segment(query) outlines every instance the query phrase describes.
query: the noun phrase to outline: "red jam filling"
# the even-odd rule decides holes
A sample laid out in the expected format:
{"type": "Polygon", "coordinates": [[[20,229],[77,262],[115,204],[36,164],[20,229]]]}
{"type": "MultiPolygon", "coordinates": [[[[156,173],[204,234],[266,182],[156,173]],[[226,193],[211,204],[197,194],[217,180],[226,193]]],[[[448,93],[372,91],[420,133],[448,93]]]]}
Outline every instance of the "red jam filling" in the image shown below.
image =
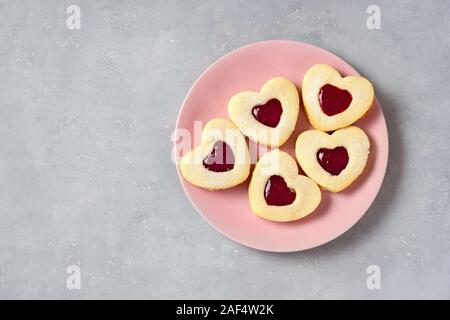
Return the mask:
{"type": "Polygon", "coordinates": [[[326,84],[320,89],[318,97],[320,105],[324,113],[328,115],[328,116],[332,116],[340,113],[346,110],[349,106],[352,101],[352,96],[347,90],[343,90],[334,86],[329,84],[326,84]]]}
{"type": "Polygon", "coordinates": [[[234,167],[235,160],[233,152],[229,145],[223,141],[218,140],[214,145],[210,153],[203,159],[203,166],[207,169],[211,171],[218,172],[225,172],[233,169],[234,167]]]}
{"type": "Polygon", "coordinates": [[[262,105],[258,105],[252,108],[252,113],[255,119],[261,123],[269,127],[274,128],[278,125],[283,111],[280,101],[274,98],[268,101],[262,105]]]}
{"type": "Polygon", "coordinates": [[[340,146],[342,147],[337,147],[333,149],[329,149],[323,148],[319,149],[317,153],[317,159],[322,168],[331,174],[335,176],[340,174],[342,170],[344,170],[348,164],[349,158],[347,151],[344,147],[340,146]]]}
{"type": "Polygon", "coordinates": [[[275,206],[283,206],[292,204],[296,198],[296,194],[294,190],[289,188],[286,183],[282,176],[276,175],[271,176],[266,184],[264,192],[264,197],[268,205],[275,206]]]}

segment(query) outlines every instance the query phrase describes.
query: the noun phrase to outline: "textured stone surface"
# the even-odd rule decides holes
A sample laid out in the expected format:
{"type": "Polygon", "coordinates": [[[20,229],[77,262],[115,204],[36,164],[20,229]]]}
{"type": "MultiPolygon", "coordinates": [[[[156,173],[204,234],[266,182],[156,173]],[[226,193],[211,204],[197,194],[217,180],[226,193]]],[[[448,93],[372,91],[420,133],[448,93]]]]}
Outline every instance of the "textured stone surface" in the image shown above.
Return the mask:
{"type": "Polygon", "coordinates": [[[450,48],[450,4],[445,1],[376,1],[381,8],[382,30],[367,30],[366,23],[368,2],[360,1],[124,1],[0,1],[0,298],[375,298],[450,298],[449,142],[448,124],[450,117],[448,79],[450,48]],[[195,79],[210,64],[224,54],[245,44],[266,39],[288,39],[304,41],[326,48],[345,59],[373,81],[388,123],[391,148],[389,167],[382,190],[370,210],[354,228],[330,244],[303,253],[273,254],[251,250],[224,238],[203,221],[183,194],[174,166],[170,161],[171,143],[170,138],[181,102],[195,79]],[[71,31],[66,28],[66,6],[78,3],[82,11],[81,31],[71,31]],[[66,285],[66,266],[79,263],[82,274],[81,290],[67,290],[66,285]],[[366,267],[373,264],[381,267],[381,289],[371,291],[366,288],[366,267]]]}

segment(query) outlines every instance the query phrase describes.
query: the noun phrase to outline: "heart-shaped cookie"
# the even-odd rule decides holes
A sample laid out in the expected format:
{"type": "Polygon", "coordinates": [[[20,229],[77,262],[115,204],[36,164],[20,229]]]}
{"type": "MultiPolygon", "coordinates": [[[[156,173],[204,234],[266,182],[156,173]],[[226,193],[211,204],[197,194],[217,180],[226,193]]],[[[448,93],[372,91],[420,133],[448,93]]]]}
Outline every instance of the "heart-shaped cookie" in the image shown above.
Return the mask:
{"type": "Polygon", "coordinates": [[[302,97],[307,116],[312,125],[318,130],[327,131],[332,131],[350,125],[362,117],[367,113],[373,102],[374,96],[374,90],[372,85],[367,79],[357,76],[353,76],[341,77],[338,71],[328,65],[323,64],[319,64],[310,68],[305,74],[302,85],[302,97]]]}
{"type": "Polygon", "coordinates": [[[296,156],[301,167],[308,176],[325,189],[334,192],[338,192],[343,190],[349,186],[364,170],[368,157],[370,145],[369,139],[363,130],[355,126],[351,126],[346,128],[340,129],[331,134],[317,130],[311,130],[305,131],[298,136],[296,143],[296,156]]]}
{"type": "Polygon", "coordinates": [[[250,166],[250,157],[247,145],[244,137],[232,122],[225,119],[213,119],[208,122],[202,131],[201,140],[201,145],[195,148],[182,157],[180,164],[180,170],[185,179],[191,183],[199,187],[211,190],[215,190],[226,189],[237,185],[246,180],[249,174],[250,166]]]}
{"type": "Polygon", "coordinates": [[[229,100],[228,107],[228,112],[231,119],[240,130],[247,136],[256,142],[269,146],[278,147],[285,143],[293,131],[297,121],[299,109],[299,97],[298,92],[294,84],[288,79],[281,77],[276,77],[265,83],[259,93],[248,91],[241,92],[235,95],[229,100]]]}
{"type": "Polygon", "coordinates": [[[268,220],[283,222],[296,220],[306,216],[315,210],[321,201],[321,193],[320,189],[316,183],[308,177],[298,174],[298,167],[296,161],[287,153],[276,149],[264,155],[258,162],[253,172],[249,188],[249,199],[252,210],[258,216],[268,220]]]}

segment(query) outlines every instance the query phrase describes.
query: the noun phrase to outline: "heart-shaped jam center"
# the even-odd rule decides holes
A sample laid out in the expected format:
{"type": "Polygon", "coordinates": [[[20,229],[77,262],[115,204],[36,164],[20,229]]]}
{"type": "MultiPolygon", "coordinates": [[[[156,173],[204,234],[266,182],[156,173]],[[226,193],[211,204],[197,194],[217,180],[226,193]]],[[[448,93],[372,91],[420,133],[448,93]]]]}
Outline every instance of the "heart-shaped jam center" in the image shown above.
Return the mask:
{"type": "Polygon", "coordinates": [[[269,127],[274,128],[278,125],[283,111],[280,101],[274,98],[275,99],[271,99],[262,105],[258,105],[252,108],[252,113],[255,119],[261,123],[269,127]]]}
{"type": "Polygon", "coordinates": [[[288,187],[285,181],[280,175],[274,175],[270,177],[265,186],[264,195],[267,204],[273,206],[282,206],[289,205],[293,203],[296,197],[296,192],[288,187]]]}
{"type": "Polygon", "coordinates": [[[203,166],[207,169],[211,171],[218,172],[225,172],[233,169],[234,167],[235,160],[233,152],[229,145],[223,141],[218,140],[214,145],[210,153],[203,159],[203,166]]]}
{"type": "Polygon", "coordinates": [[[317,155],[317,160],[322,167],[323,168],[332,175],[340,175],[341,171],[345,169],[349,161],[349,157],[346,148],[341,146],[333,149],[322,148],[318,150],[317,155]]]}
{"type": "Polygon", "coordinates": [[[342,112],[346,110],[349,106],[352,101],[352,95],[346,90],[341,89],[329,84],[325,84],[325,85],[321,87],[318,97],[320,105],[324,113],[328,115],[328,116],[332,116],[342,112]]]}

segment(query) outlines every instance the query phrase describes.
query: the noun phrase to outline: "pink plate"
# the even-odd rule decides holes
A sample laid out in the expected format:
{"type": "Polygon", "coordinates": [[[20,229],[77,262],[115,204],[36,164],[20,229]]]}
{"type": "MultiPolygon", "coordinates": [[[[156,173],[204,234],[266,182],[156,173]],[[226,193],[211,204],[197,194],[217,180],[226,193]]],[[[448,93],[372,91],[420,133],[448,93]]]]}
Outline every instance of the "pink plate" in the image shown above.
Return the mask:
{"type": "MultiPolygon", "coordinates": [[[[287,252],[304,250],[318,246],[337,238],[356,223],[367,210],[377,195],[385,174],[388,157],[388,135],[384,116],[379,103],[375,102],[367,116],[355,124],[365,130],[371,140],[371,151],[365,172],[351,186],[341,193],[333,194],[326,191],[322,191],[322,201],[317,210],[307,217],[298,221],[286,223],[271,222],[257,217],[251,211],[247,195],[248,182],[224,191],[209,191],[198,188],[190,184],[179,174],[181,183],[189,199],[204,219],[224,235],[244,245],[257,249],[276,252],[287,252]]],[[[359,74],[348,64],[333,54],[320,48],[305,43],[290,41],[266,41],[245,46],[225,55],[206,70],[196,81],[185,99],[180,111],[176,127],[194,133],[194,121],[202,121],[204,126],[210,119],[218,117],[228,118],[227,109],[228,100],[236,93],[245,90],[258,91],[265,82],[274,76],[283,76],[288,78],[300,88],[304,74],[312,66],[319,63],[331,64],[344,75],[355,75],[359,74]]],[[[294,156],[294,144],[299,133],[311,127],[301,107],[296,130],[281,148],[294,156]]],[[[180,148],[179,143],[175,145],[175,154],[180,155],[188,151],[180,148]]]]}

